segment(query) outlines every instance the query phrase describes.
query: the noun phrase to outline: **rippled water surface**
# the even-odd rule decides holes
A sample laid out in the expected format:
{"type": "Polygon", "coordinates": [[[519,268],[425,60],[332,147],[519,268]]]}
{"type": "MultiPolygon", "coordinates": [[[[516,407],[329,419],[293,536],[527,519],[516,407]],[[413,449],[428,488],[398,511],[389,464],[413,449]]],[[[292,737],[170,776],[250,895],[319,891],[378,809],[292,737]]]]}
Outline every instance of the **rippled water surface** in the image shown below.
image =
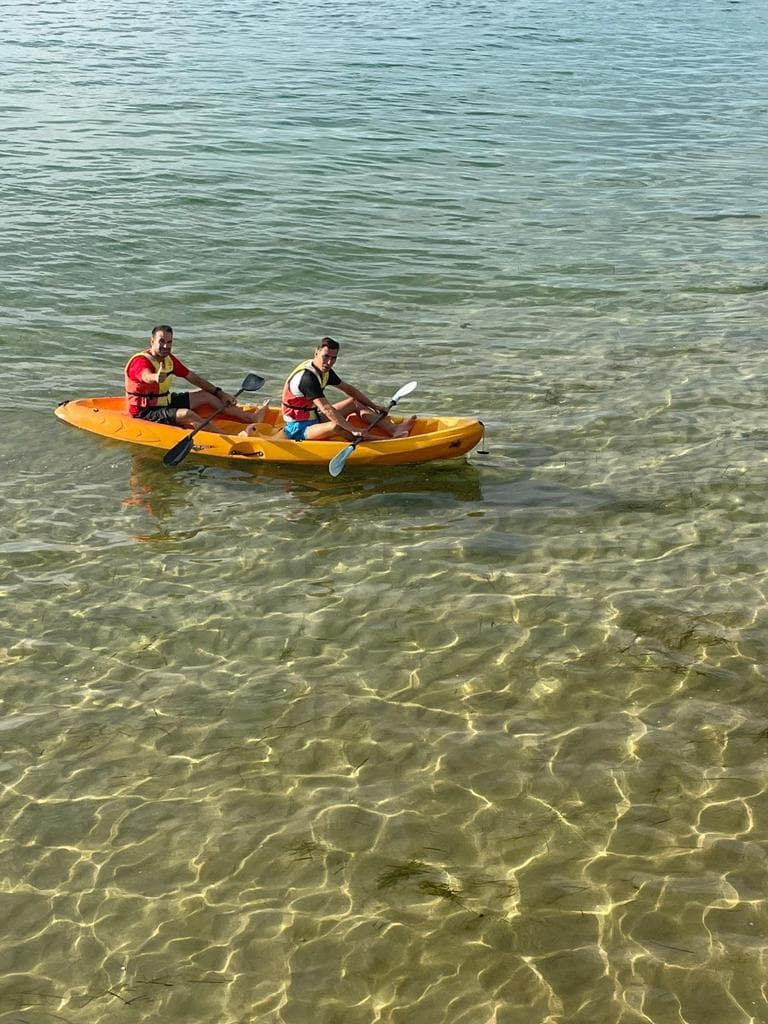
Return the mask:
{"type": "Polygon", "coordinates": [[[2,4],[0,327],[6,396],[0,445],[2,627],[0,633],[0,1024],[743,1024],[766,1021],[767,621],[768,424],[765,357],[768,124],[765,7],[755,2],[517,3],[291,2],[157,5],[44,1],[2,4]],[[342,341],[341,374],[383,400],[410,378],[420,383],[402,410],[479,416],[487,425],[487,450],[451,464],[328,473],[275,466],[227,467],[191,459],[169,472],[157,456],[69,428],[51,414],[61,399],[118,392],[124,363],[157,321],[173,323],[180,357],[230,390],[253,369],[277,398],[284,374],[327,332],[342,341]]]}

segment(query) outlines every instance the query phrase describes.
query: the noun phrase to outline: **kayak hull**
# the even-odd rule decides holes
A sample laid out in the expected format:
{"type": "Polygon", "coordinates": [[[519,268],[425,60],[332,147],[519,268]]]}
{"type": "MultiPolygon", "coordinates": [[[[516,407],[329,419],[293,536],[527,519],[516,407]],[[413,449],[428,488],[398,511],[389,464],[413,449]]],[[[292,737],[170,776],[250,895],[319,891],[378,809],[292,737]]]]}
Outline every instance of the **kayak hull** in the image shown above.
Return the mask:
{"type": "MultiPolygon", "coordinates": [[[[255,425],[255,433],[248,437],[238,434],[244,425],[221,414],[214,422],[226,435],[203,430],[195,434],[192,453],[233,462],[266,462],[326,466],[335,455],[348,445],[348,441],[290,441],[283,434],[283,420],[278,410],[269,409],[265,421],[255,425]]],[[[400,439],[379,437],[361,442],[348,458],[347,465],[407,465],[462,457],[480,442],[484,428],[479,420],[460,417],[417,417],[410,436],[400,439]]],[[[64,401],[54,411],[58,418],[74,426],[110,439],[167,451],[179,442],[187,433],[178,428],[130,417],[122,395],[64,401]]],[[[211,411],[203,407],[199,411],[204,417],[211,411]]],[[[256,406],[243,406],[255,411],[256,406]]]]}

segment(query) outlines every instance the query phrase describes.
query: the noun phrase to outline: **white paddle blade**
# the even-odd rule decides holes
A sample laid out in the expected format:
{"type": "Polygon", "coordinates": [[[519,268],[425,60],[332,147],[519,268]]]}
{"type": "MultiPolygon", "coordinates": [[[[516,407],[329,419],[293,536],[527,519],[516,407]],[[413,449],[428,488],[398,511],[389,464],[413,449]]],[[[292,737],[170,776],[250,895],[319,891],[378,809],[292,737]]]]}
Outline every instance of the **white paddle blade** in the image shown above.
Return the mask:
{"type": "Polygon", "coordinates": [[[411,381],[400,388],[395,394],[391,400],[391,404],[396,404],[399,400],[414,391],[418,385],[416,381],[411,381]]]}

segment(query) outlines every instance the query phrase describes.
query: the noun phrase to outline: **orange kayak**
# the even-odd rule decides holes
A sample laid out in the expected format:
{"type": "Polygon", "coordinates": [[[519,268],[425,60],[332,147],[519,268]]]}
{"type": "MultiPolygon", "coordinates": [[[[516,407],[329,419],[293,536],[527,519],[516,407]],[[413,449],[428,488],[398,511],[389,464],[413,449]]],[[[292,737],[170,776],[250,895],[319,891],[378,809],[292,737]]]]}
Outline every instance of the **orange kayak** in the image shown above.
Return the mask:
{"type": "MultiPolygon", "coordinates": [[[[244,425],[222,414],[213,421],[218,428],[232,432],[220,434],[202,430],[195,435],[192,453],[233,461],[269,462],[327,466],[332,457],[348,445],[349,441],[292,441],[284,437],[282,417],[278,409],[269,409],[264,422],[255,425],[255,432],[249,437],[238,434],[244,425]]],[[[480,420],[458,417],[435,417],[419,416],[407,438],[372,438],[359,444],[348,458],[349,465],[403,465],[458,458],[466,454],[480,442],[484,429],[480,420]]],[[[187,433],[176,427],[158,424],[131,417],[128,413],[123,395],[65,401],[56,406],[55,415],[69,424],[111,439],[154,448],[164,452],[174,447],[187,433]]],[[[212,410],[203,408],[197,411],[204,417],[212,410]]],[[[247,409],[255,411],[256,406],[243,405],[247,409]]],[[[402,421],[402,417],[391,417],[396,422],[402,421]]]]}

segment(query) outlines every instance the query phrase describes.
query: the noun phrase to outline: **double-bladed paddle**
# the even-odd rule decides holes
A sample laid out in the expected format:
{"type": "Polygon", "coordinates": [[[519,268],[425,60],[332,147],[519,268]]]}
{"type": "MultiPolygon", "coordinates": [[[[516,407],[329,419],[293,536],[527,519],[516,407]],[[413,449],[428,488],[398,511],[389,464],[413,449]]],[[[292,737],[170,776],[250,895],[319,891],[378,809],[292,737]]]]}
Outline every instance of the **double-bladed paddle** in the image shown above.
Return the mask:
{"type": "MultiPolygon", "coordinates": [[[[164,455],[162,460],[165,467],[173,467],[182,462],[192,449],[194,436],[214,419],[223,409],[216,409],[187,435],[164,455]]],[[[236,398],[245,391],[255,392],[261,389],[265,382],[265,378],[250,372],[243,381],[242,385],[233,397],[236,398]]]]}
{"type": "Polygon", "coordinates": [[[333,457],[329,463],[328,470],[331,476],[336,477],[341,473],[347,460],[357,446],[369,436],[371,431],[380,421],[386,417],[391,409],[404,397],[412,392],[417,386],[417,381],[411,381],[400,388],[390,400],[385,410],[376,417],[366,428],[365,432],[356,438],[352,442],[333,457]]]}

